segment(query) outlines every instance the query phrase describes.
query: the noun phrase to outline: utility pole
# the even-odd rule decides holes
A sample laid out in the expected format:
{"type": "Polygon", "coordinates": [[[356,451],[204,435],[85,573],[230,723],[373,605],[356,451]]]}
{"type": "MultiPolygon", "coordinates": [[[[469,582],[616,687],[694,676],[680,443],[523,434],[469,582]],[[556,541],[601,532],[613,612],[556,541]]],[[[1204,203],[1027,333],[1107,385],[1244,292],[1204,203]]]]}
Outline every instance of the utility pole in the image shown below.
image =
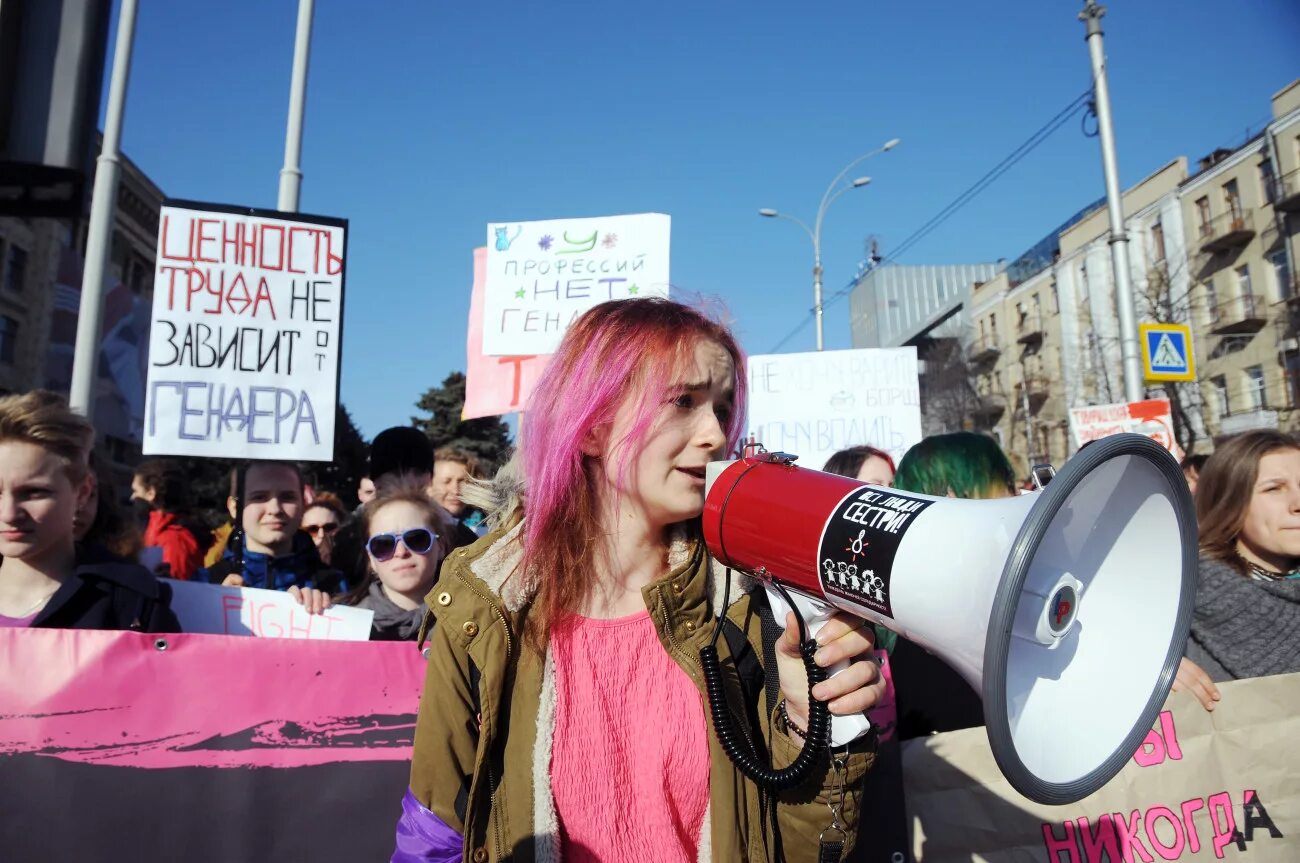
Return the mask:
{"type": "Polygon", "coordinates": [[[286,212],[298,212],[302,177],[301,164],[302,136],[305,110],[306,87],[314,0],[299,0],[297,25],[292,72],[288,122],[286,134],[284,164],[280,172],[280,177],[277,209],[286,212]]]}
{"type": "Polygon", "coordinates": [[[1078,18],[1085,23],[1094,84],[1095,107],[1098,123],[1110,227],[1110,244],[1114,278],[1121,347],[1125,398],[1131,402],[1142,400],[1145,390],[1140,358],[1135,306],[1130,277],[1128,238],[1125,228],[1121,193],[1119,181],[1103,45],[1101,21],[1106,9],[1094,0],[1087,0],[1078,18]]]}
{"type": "Polygon", "coordinates": [[[111,248],[111,237],[120,177],[120,149],[126,90],[129,77],[137,7],[137,0],[121,0],[118,26],[101,149],[96,164],[80,300],[69,402],[71,408],[89,419],[93,419],[94,394],[102,319],[105,273],[111,248]]]}

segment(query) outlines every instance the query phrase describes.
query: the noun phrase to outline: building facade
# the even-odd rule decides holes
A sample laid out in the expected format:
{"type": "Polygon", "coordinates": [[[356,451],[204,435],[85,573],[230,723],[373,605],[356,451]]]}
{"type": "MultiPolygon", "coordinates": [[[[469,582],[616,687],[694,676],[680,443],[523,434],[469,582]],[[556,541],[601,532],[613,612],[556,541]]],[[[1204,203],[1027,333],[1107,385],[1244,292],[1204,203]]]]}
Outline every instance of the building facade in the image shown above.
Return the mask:
{"type": "MultiPolygon", "coordinates": [[[[94,414],[98,458],[115,480],[129,482],[131,466],[138,462],[144,411],[145,384],[159,214],[165,195],[131,160],[122,157],[109,265],[106,280],[94,414]]],[[[75,222],[57,219],[0,217],[0,390],[7,393],[45,388],[66,393],[70,386],[89,213],[75,222]]]]}
{"type": "Polygon", "coordinates": [[[1296,279],[1296,228],[1300,210],[1300,81],[1295,81],[1272,97],[1272,122],[1239,149],[1217,151],[1201,161],[1199,172],[1182,183],[1180,194],[1192,288],[1192,319],[1201,359],[1199,381],[1210,434],[1223,434],[1259,427],[1300,430],[1300,287],[1296,279]]]}

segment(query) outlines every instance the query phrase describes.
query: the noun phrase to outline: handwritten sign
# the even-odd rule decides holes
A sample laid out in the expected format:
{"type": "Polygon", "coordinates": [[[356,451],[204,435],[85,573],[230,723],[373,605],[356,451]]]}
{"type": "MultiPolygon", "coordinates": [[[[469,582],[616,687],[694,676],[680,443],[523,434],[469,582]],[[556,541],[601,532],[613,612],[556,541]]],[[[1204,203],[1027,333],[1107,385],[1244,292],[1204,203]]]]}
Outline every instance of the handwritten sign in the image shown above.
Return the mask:
{"type": "Polygon", "coordinates": [[[865,349],[751,356],[749,360],[749,429],[766,449],[799,455],[799,464],[819,471],[832,453],[851,446],[872,445],[889,453],[897,462],[911,446],[922,440],[918,375],[915,347],[883,349],[865,349]]]}
{"type": "Polygon", "coordinates": [[[662,214],[639,214],[607,217],[489,224],[487,231],[487,257],[483,353],[490,356],[546,355],[554,353],[570,323],[585,310],[602,302],[640,296],[669,296],[670,217],[662,214]]]}
{"type": "Polygon", "coordinates": [[[172,607],[184,632],[233,635],[248,635],[265,638],[292,638],[322,640],[364,641],[370,638],[373,611],[347,606],[333,606],[320,615],[308,614],[298,602],[286,592],[253,588],[231,587],[167,579],[173,590],[172,607]]]}
{"type": "Polygon", "coordinates": [[[461,420],[499,415],[523,410],[551,355],[489,356],[483,352],[484,314],[484,296],[487,248],[476,248],[474,252],[474,275],[467,335],[466,395],[461,420]]]}
{"type": "Polygon", "coordinates": [[[332,461],[338,384],[346,237],[345,220],[172,201],[161,210],[146,392],[144,453],[314,461],[332,461]]]}
{"type": "Polygon", "coordinates": [[[1223,697],[1211,714],[1186,693],[1174,693],[1136,753],[1115,779],[1093,794],[1070,806],[1040,806],[1018,795],[998,771],[983,728],[967,729],[904,742],[903,764],[907,806],[912,823],[914,859],[926,863],[1041,861],[1048,863],[1101,863],[1243,859],[1268,863],[1295,860],[1300,819],[1300,764],[1293,741],[1300,728],[1300,673],[1218,684],[1223,697]],[[996,829],[976,830],[974,825],[994,825],[996,829]]]}
{"type": "Polygon", "coordinates": [[[1174,435],[1169,401],[1165,399],[1150,399],[1137,402],[1074,408],[1070,409],[1070,425],[1072,433],[1078,446],[1114,434],[1128,432],[1145,435],[1167,449],[1178,459],[1184,454],[1174,435]]]}

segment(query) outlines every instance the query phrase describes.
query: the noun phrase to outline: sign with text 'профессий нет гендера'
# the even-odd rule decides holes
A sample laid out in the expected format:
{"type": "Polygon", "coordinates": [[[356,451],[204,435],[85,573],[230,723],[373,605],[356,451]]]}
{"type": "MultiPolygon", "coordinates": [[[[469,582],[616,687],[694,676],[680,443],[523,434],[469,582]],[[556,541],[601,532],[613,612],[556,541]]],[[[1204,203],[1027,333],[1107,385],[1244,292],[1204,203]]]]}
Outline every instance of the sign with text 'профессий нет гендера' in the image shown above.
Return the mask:
{"type": "Polygon", "coordinates": [[[749,357],[749,430],[766,449],[799,455],[799,464],[819,471],[832,453],[852,446],[871,445],[889,453],[896,463],[906,451],[922,439],[919,399],[919,383],[915,347],[757,355],[749,357]]]}
{"type": "Polygon", "coordinates": [[[312,461],[332,460],[338,387],[347,226],[346,220],[170,200],[161,211],[146,395],[144,453],[312,461]]]}
{"type": "Polygon", "coordinates": [[[482,353],[491,356],[546,355],[554,353],[571,322],[586,310],[604,301],[669,295],[670,216],[652,213],[614,216],[489,224],[487,230],[487,254],[482,353]]]}

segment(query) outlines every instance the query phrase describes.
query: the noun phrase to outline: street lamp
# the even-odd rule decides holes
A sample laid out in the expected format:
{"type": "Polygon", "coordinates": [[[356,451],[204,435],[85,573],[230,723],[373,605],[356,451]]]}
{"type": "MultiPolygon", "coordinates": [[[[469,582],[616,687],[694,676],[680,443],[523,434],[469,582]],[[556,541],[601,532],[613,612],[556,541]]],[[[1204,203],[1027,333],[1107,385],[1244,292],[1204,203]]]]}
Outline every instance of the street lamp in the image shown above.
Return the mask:
{"type": "Polygon", "coordinates": [[[846,191],[868,185],[871,181],[870,176],[857,177],[845,185],[840,185],[851,169],[866,159],[892,149],[900,143],[900,139],[894,138],[875,149],[856,158],[844,166],[828,186],[819,204],[813,228],[797,218],[770,208],[759,209],[759,216],[771,218],[783,218],[800,226],[809,236],[813,244],[814,258],[813,280],[814,294],[814,310],[816,322],[816,347],[819,352],[824,348],[823,327],[822,272],[820,238],[823,221],[830,204],[846,191]]]}

